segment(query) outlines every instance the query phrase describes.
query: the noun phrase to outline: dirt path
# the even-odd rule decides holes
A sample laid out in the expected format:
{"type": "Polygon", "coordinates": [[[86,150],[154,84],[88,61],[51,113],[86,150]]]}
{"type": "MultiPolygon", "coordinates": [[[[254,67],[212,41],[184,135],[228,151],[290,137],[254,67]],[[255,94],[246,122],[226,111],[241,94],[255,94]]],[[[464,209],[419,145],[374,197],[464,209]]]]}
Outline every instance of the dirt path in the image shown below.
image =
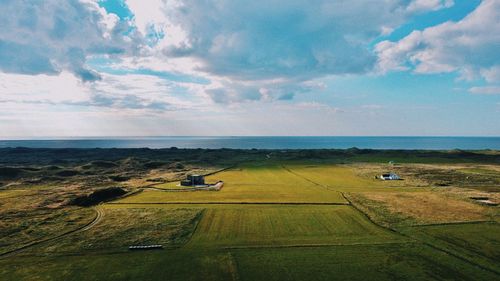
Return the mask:
{"type": "Polygon", "coordinates": [[[1,253],[0,254],[0,258],[3,258],[14,255],[22,251],[37,245],[48,242],[57,240],[72,234],[85,231],[91,228],[97,224],[101,220],[104,215],[103,209],[99,206],[94,207],[95,212],[96,210],[96,215],[94,219],[88,223],[80,227],[60,234],[56,236],[43,239],[31,242],[18,248],[1,253]]]}
{"type": "Polygon", "coordinates": [[[104,212],[102,208],[100,206],[96,206],[94,209],[96,212],[96,216],[94,220],[82,228],[75,231],[72,233],[78,232],[82,232],[87,230],[91,228],[101,221],[104,216],[104,212]]]}

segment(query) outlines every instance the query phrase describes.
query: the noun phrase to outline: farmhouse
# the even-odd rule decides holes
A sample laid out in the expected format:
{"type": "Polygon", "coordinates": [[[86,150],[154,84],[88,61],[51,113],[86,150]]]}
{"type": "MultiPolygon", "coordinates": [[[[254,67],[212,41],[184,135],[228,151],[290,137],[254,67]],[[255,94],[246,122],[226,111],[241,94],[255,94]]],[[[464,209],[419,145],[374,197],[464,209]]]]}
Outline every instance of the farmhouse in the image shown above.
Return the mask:
{"type": "Polygon", "coordinates": [[[385,173],[379,176],[381,177],[378,177],[382,180],[398,180],[402,179],[396,174],[394,173],[385,173]]]}
{"type": "Polygon", "coordinates": [[[194,186],[205,185],[205,183],[204,176],[200,175],[188,175],[186,180],[182,180],[180,184],[182,185],[180,186],[194,186]]]}

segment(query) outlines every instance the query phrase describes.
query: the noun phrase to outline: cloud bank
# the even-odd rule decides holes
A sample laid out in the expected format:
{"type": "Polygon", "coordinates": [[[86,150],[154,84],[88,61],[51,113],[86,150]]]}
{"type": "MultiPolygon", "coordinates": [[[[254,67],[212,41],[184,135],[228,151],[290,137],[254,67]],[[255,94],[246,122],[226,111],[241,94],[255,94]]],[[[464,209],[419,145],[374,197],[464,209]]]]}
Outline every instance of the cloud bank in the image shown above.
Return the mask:
{"type": "Polygon", "coordinates": [[[463,79],[472,80],[480,77],[491,83],[500,82],[500,0],[484,0],[474,11],[458,22],[449,21],[420,31],[415,31],[400,40],[394,42],[384,41],[377,44],[375,50],[378,56],[379,67],[382,71],[399,70],[410,70],[422,74],[459,72],[463,79]]]}
{"type": "Polygon", "coordinates": [[[133,55],[141,49],[141,40],[126,21],[119,21],[116,15],[108,13],[94,1],[67,1],[61,0],[39,1],[27,1],[5,0],[0,2],[0,25],[3,29],[0,33],[0,70],[9,73],[32,74],[58,74],[65,70],[72,73],[84,81],[94,81],[100,79],[100,74],[86,66],[86,60],[93,55],[133,55]]]}
{"type": "Polygon", "coordinates": [[[285,2],[275,0],[237,1],[221,0],[205,1],[153,0],[145,5],[143,1],[127,0],[121,5],[129,9],[131,16],[123,19],[98,5],[101,1],[90,0],[72,1],[53,0],[36,2],[5,0],[0,11],[0,22],[4,30],[0,35],[0,70],[7,73],[32,74],[57,74],[67,70],[84,81],[96,81],[101,79],[100,72],[87,64],[88,60],[99,56],[114,60],[118,68],[156,69],[194,74],[206,77],[211,83],[201,91],[214,101],[223,103],[250,100],[276,100],[291,99],[297,94],[307,90],[311,80],[332,75],[363,74],[371,72],[378,62],[384,67],[397,65],[394,58],[387,58],[383,47],[390,43],[384,42],[378,45],[377,52],[370,50],[369,45],[375,38],[388,33],[414,14],[446,8],[454,5],[452,0],[435,0],[337,1],[316,1],[294,0],[285,2]],[[168,67],[184,60],[180,69],[173,69],[168,67]]]}
{"type": "MultiPolygon", "coordinates": [[[[500,0],[484,0],[457,18],[450,11],[460,5],[452,0],[311,1],[301,0],[204,0],[79,0],[71,1],[57,0],[35,1],[0,0],[0,119],[9,120],[21,119],[30,114],[42,114],[37,108],[43,108],[49,116],[60,110],[92,112],[94,120],[100,120],[96,115],[117,116],[113,122],[128,114],[140,117],[137,127],[145,126],[147,117],[156,116],[155,125],[163,122],[161,118],[183,116],[185,123],[173,118],[186,129],[196,116],[221,121],[231,119],[261,127],[243,118],[257,118],[261,124],[271,119],[276,110],[282,110],[282,121],[293,120],[298,124],[310,124],[313,116],[321,123],[326,122],[320,114],[337,118],[353,113],[351,122],[369,122],[355,116],[369,112],[380,114],[391,107],[378,108],[380,100],[398,100],[389,95],[369,100],[375,84],[363,84],[370,79],[385,79],[397,72],[397,78],[449,73],[452,88],[461,89],[472,99],[496,98],[500,85],[500,0]],[[335,82],[353,80],[347,87],[335,82]],[[435,20],[436,15],[455,20],[435,20]],[[230,117],[222,114],[226,111],[232,111],[230,117]],[[361,103],[353,106],[356,97],[361,103]],[[424,24],[414,24],[423,18],[424,24]]],[[[387,78],[385,91],[390,92],[400,83],[404,87],[404,81],[387,78]]],[[[217,123],[213,121],[214,129],[223,130],[217,123]]],[[[269,130],[278,123],[269,122],[269,130]]],[[[92,127],[92,122],[88,121],[85,126],[92,127]]]]}

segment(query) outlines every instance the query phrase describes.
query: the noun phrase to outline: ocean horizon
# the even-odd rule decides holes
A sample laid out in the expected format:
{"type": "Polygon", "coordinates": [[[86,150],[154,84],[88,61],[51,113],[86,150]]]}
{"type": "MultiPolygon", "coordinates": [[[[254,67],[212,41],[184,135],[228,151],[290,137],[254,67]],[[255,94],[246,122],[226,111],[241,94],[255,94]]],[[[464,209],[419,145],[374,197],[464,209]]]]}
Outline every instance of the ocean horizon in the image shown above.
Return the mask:
{"type": "Polygon", "coordinates": [[[201,149],[219,149],[223,148],[234,149],[344,149],[356,147],[362,149],[399,149],[412,150],[416,149],[427,150],[450,150],[454,149],[473,150],[481,150],[485,149],[500,150],[500,137],[457,137],[435,136],[306,136],[157,136],[155,137],[89,137],[61,138],[55,137],[35,139],[8,139],[0,140],[0,148],[15,147],[42,148],[149,148],[154,149],[175,147],[180,148],[201,149]]]}

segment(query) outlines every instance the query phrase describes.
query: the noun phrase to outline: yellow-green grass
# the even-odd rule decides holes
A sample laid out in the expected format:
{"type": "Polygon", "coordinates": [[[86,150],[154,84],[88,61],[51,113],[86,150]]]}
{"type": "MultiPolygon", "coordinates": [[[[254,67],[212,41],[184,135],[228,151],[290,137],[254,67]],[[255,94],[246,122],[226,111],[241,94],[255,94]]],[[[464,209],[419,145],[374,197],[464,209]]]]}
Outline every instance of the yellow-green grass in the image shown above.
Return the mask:
{"type": "Polygon", "coordinates": [[[409,243],[405,244],[359,245],[306,248],[274,248],[246,250],[231,250],[237,263],[240,280],[265,280],[269,281],[282,280],[409,280],[498,280],[498,275],[492,272],[480,268],[460,259],[421,244],[409,243]]]}
{"type": "MultiPolygon", "coordinates": [[[[368,213],[375,218],[400,216],[422,223],[408,213],[400,214],[400,210],[424,208],[426,213],[432,215],[439,203],[431,189],[397,187],[399,194],[386,192],[395,190],[396,183],[378,181],[357,172],[354,165],[324,165],[320,166],[292,165],[269,165],[240,167],[207,177],[207,182],[226,181],[222,191],[173,192],[149,191],[119,200],[119,204],[110,203],[102,205],[105,214],[102,220],[91,229],[26,251],[21,255],[0,259],[0,280],[252,280],[462,280],[497,280],[499,253],[498,224],[469,224],[416,227],[404,227],[395,220],[397,229],[406,237],[376,225],[351,206],[333,205],[347,203],[338,191],[355,193],[396,202],[390,206],[371,199],[377,212],[368,213]],[[143,243],[167,245],[165,250],[146,252],[127,252],[127,245],[143,243]],[[311,205],[292,205],[288,203],[306,203],[311,205]],[[317,203],[326,203],[331,205],[313,205],[317,203]],[[401,201],[397,208],[390,207],[401,201]],[[262,204],[242,204],[238,203],[266,203],[262,204]],[[267,203],[282,203],[275,206],[267,203]],[[427,192],[406,192],[420,190],[427,192]]],[[[450,201],[455,205],[446,207],[456,213],[463,209],[451,208],[460,202],[450,201]]],[[[458,200],[453,197],[443,196],[442,200],[458,200]]]]}
{"type": "Polygon", "coordinates": [[[21,189],[13,189],[9,190],[4,190],[0,191],[0,200],[5,200],[11,198],[17,198],[26,194],[30,193],[30,191],[29,190],[21,189]]]}
{"type": "Polygon", "coordinates": [[[238,249],[204,251],[200,249],[176,249],[170,250],[99,255],[77,255],[63,256],[53,255],[42,257],[21,257],[0,260],[0,280],[104,280],[108,281],[119,280],[251,280],[424,280],[498,280],[498,275],[482,269],[455,257],[417,243],[357,245],[318,247],[282,248],[238,249]]]}
{"type": "Polygon", "coordinates": [[[421,241],[424,241],[430,244],[460,256],[491,269],[495,270],[500,273],[500,224],[493,222],[487,222],[485,223],[452,224],[432,225],[413,227],[402,229],[403,232],[421,241]]]}
{"type": "Polygon", "coordinates": [[[198,208],[114,208],[103,205],[101,208],[102,217],[100,221],[91,228],[85,231],[75,233],[47,244],[37,246],[25,254],[38,253],[69,253],[123,251],[128,251],[128,246],[133,245],[146,245],[159,244],[165,247],[179,246],[185,243],[190,237],[200,218],[203,209],[198,208]]]}
{"type": "Polygon", "coordinates": [[[36,210],[27,214],[23,213],[3,214],[0,223],[0,254],[12,250],[16,249],[33,242],[57,236],[68,231],[82,227],[90,222],[94,218],[95,214],[91,209],[73,208],[64,208],[66,209],[46,210],[36,210]]]}
{"type": "Polygon", "coordinates": [[[32,243],[38,241],[53,237],[65,232],[79,228],[93,220],[95,216],[95,212],[91,209],[75,207],[53,208],[48,207],[57,197],[57,193],[51,194],[46,188],[20,189],[0,190],[0,254],[13,250],[32,243]]]}
{"type": "Polygon", "coordinates": [[[227,252],[223,253],[212,252],[208,253],[202,253],[198,250],[188,251],[181,249],[169,249],[167,250],[143,251],[98,255],[93,254],[81,255],[52,255],[32,257],[17,257],[9,259],[0,259],[0,280],[5,281],[35,280],[40,281],[47,281],[90,280],[101,281],[146,280],[150,281],[161,280],[177,281],[198,280],[208,281],[213,280],[234,280],[235,270],[233,258],[227,252]]]}
{"type": "Polygon", "coordinates": [[[492,220],[496,210],[495,208],[480,205],[463,199],[443,191],[426,191],[424,192],[375,192],[353,193],[347,194],[348,198],[357,206],[375,220],[385,225],[390,225],[395,227],[412,225],[457,222],[486,221],[492,220]]]}
{"type": "Polygon", "coordinates": [[[355,209],[349,206],[274,206],[266,205],[260,206],[234,206],[223,208],[207,208],[204,212],[203,217],[188,245],[190,247],[231,247],[248,246],[252,247],[277,246],[328,245],[333,244],[360,244],[380,243],[404,241],[406,239],[387,230],[376,226],[355,209]]]}
{"type": "Polygon", "coordinates": [[[147,190],[137,195],[125,198],[115,202],[122,203],[204,203],[211,202],[215,203],[219,202],[230,203],[295,203],[347,203],[340,193],[314,184],[301,177],[294,174],[279,166],[267,166],[265,167],[246,167],[239,169],[229,170],[209,176],[206,180],[208,182],[224,181],[224,187],[219,191],[170,192],[147,190]]]}
{"type": "MultiPolygon", "coordinates": [[[[400,187],[404,186],[404,181],[383,181],[374,178],[362,177],[355,173],[356,166],[334,165],[287,165],[286,168],[297,175],[306,179],[327,187],[330,189],[343,192],[353,192],[376,191],[390,191],[392,187],[400,187]]],[[[385,170],[381,170],[380,173],[385,172],[385,170]]]]}

